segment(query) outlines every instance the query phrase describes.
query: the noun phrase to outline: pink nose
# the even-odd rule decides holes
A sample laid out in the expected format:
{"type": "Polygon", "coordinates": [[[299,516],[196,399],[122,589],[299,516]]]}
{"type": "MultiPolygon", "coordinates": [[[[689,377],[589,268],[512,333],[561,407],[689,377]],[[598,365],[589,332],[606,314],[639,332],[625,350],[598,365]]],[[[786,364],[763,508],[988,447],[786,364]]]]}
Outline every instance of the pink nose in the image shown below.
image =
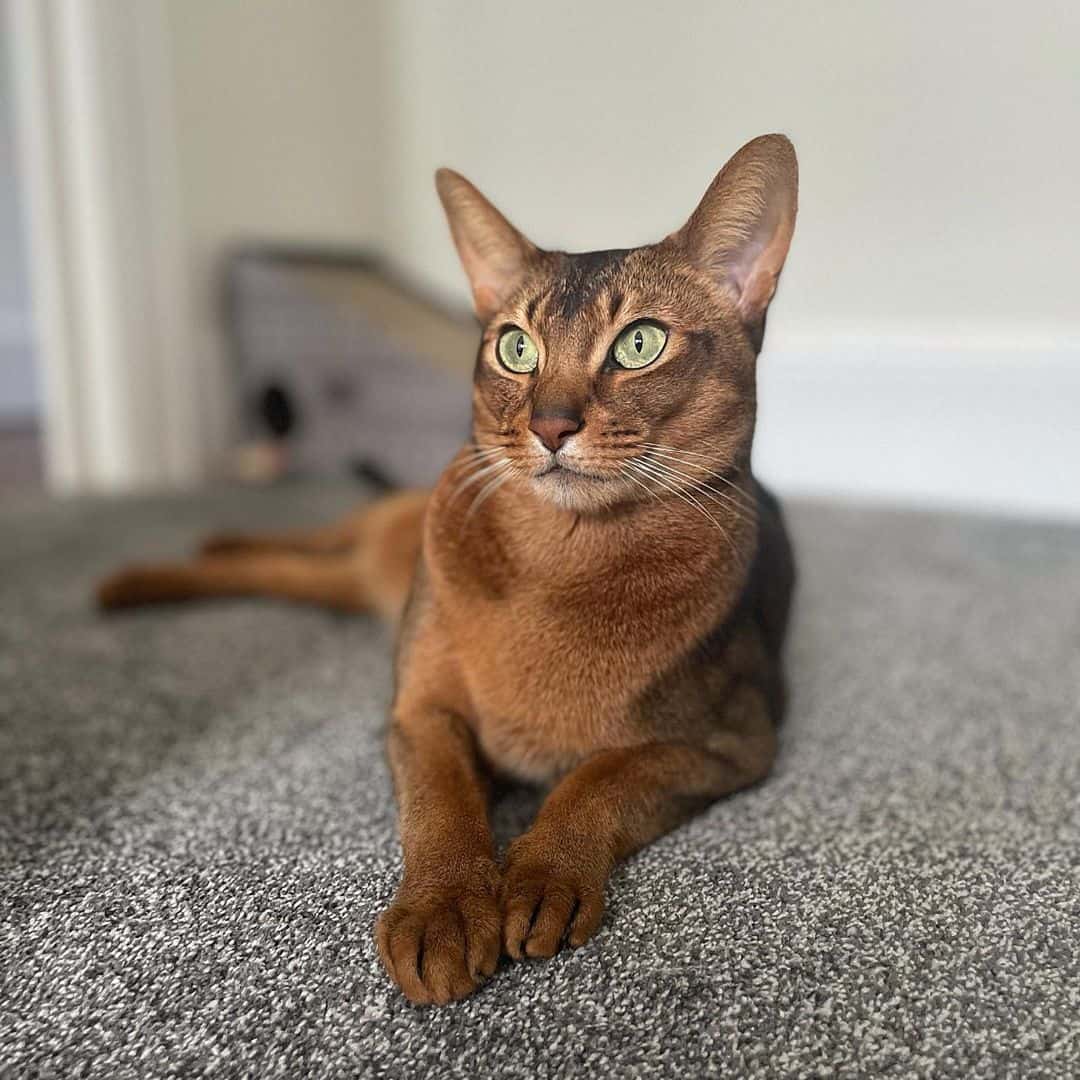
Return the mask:
{"type": "Polygon", "coordinates": [[[557,451],[569,436],[580,430],[582,426],[582,422],[579,416],[562,413],[534,413],[529,426],[531,431],[536,434],[545,447],[552,452],[557,451]]]}

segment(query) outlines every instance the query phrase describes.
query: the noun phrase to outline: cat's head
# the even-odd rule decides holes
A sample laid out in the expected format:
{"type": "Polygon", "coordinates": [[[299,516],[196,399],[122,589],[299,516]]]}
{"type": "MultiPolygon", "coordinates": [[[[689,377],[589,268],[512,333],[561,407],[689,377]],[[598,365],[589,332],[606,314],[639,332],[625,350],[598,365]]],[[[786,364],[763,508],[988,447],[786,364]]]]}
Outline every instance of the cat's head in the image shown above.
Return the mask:
{"type": "Polygon", "coordinates": [[[515,229],[473,185],[452,170],[439,170],[435,180],[484,330],[474,375],[474,440],[490,461],[490,473],[529,484],[540,497],[576,511],[599,510],[625,502],[696,490],[711,477],[728,476],[748,467],[755,415],[755,359],[761,345],[766,313],[789,247],[796,217],[797,165],[793,145],[782,135],[764,135],[745,145],[722,169],[685,225],[658,243],[634,249],[572,254],[540,250],[515,229]]]}

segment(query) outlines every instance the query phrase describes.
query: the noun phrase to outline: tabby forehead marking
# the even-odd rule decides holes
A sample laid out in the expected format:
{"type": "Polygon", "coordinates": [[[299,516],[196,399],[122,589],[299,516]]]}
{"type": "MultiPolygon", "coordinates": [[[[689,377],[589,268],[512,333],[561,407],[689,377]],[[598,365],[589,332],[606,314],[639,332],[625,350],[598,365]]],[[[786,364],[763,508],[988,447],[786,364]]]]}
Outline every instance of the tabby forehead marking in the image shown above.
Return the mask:
{"type": "Polygon", "coordinates": [[[560,269],[560,275],[553,288],[548,312],[568,321],[575,319],[596,303],[597,299],[616,279],[627,257],[631,252],[628,248],[565,255],[565,263],[560,269]]]}

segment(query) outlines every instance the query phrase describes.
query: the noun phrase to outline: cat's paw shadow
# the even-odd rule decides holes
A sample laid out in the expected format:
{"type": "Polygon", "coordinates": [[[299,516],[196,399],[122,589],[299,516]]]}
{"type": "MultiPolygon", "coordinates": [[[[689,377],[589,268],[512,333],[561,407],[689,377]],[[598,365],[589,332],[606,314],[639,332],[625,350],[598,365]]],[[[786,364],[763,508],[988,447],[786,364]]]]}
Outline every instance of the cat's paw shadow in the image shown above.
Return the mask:
{"type": "Polygon", "coordinates": [[[543,788],[497,777],[492,783],[491,798],[491,825],[497,852],[503,850],[514,839],[527,831],[535,818],[547,793],[543,788]]]}

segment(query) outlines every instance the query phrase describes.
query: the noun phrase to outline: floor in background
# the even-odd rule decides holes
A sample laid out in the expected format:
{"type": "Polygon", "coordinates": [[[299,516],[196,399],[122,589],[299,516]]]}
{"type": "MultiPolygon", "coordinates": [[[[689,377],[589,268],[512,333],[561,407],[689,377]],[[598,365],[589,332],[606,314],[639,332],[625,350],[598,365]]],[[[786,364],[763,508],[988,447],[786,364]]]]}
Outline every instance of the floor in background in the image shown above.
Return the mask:
{"type": "Polygon", "coordinates": [[[0,496],[14,492],[29,491],[40,489],[43,483],[43,473],[41,439],[37,425],[30,422],[12,424],[0,423],[0,496]]]}
{"type": "MultiPolygon", "coordinates": [[[[400,867],[390,784],[380,745],[390,686],[386,638],[369,620],[245,601],[102,618],[88,604],[94,578],[124,559],[180,553],[210,526],[273,525],[331,517],[356,494],[329,488],[131,501],[7,502],[0,529],[0,1073],[14,1076],[421,1076],[1074,1077],[1080,1048],[1080,530],[990,520],[803,504],[790,508],[802,570],[791,648],[792,706],[776,775],[755,789],[720,803],[631,860],[613,876],[604,927],[588,946],[550,961],[504,966],[476,996],[444,1010],[410,1008],[379,969],[370,926],[393,892],[400,867]]],[[[537,797],[525,792],[495,809],[503,839],[525,826],[537,797]]]]}

